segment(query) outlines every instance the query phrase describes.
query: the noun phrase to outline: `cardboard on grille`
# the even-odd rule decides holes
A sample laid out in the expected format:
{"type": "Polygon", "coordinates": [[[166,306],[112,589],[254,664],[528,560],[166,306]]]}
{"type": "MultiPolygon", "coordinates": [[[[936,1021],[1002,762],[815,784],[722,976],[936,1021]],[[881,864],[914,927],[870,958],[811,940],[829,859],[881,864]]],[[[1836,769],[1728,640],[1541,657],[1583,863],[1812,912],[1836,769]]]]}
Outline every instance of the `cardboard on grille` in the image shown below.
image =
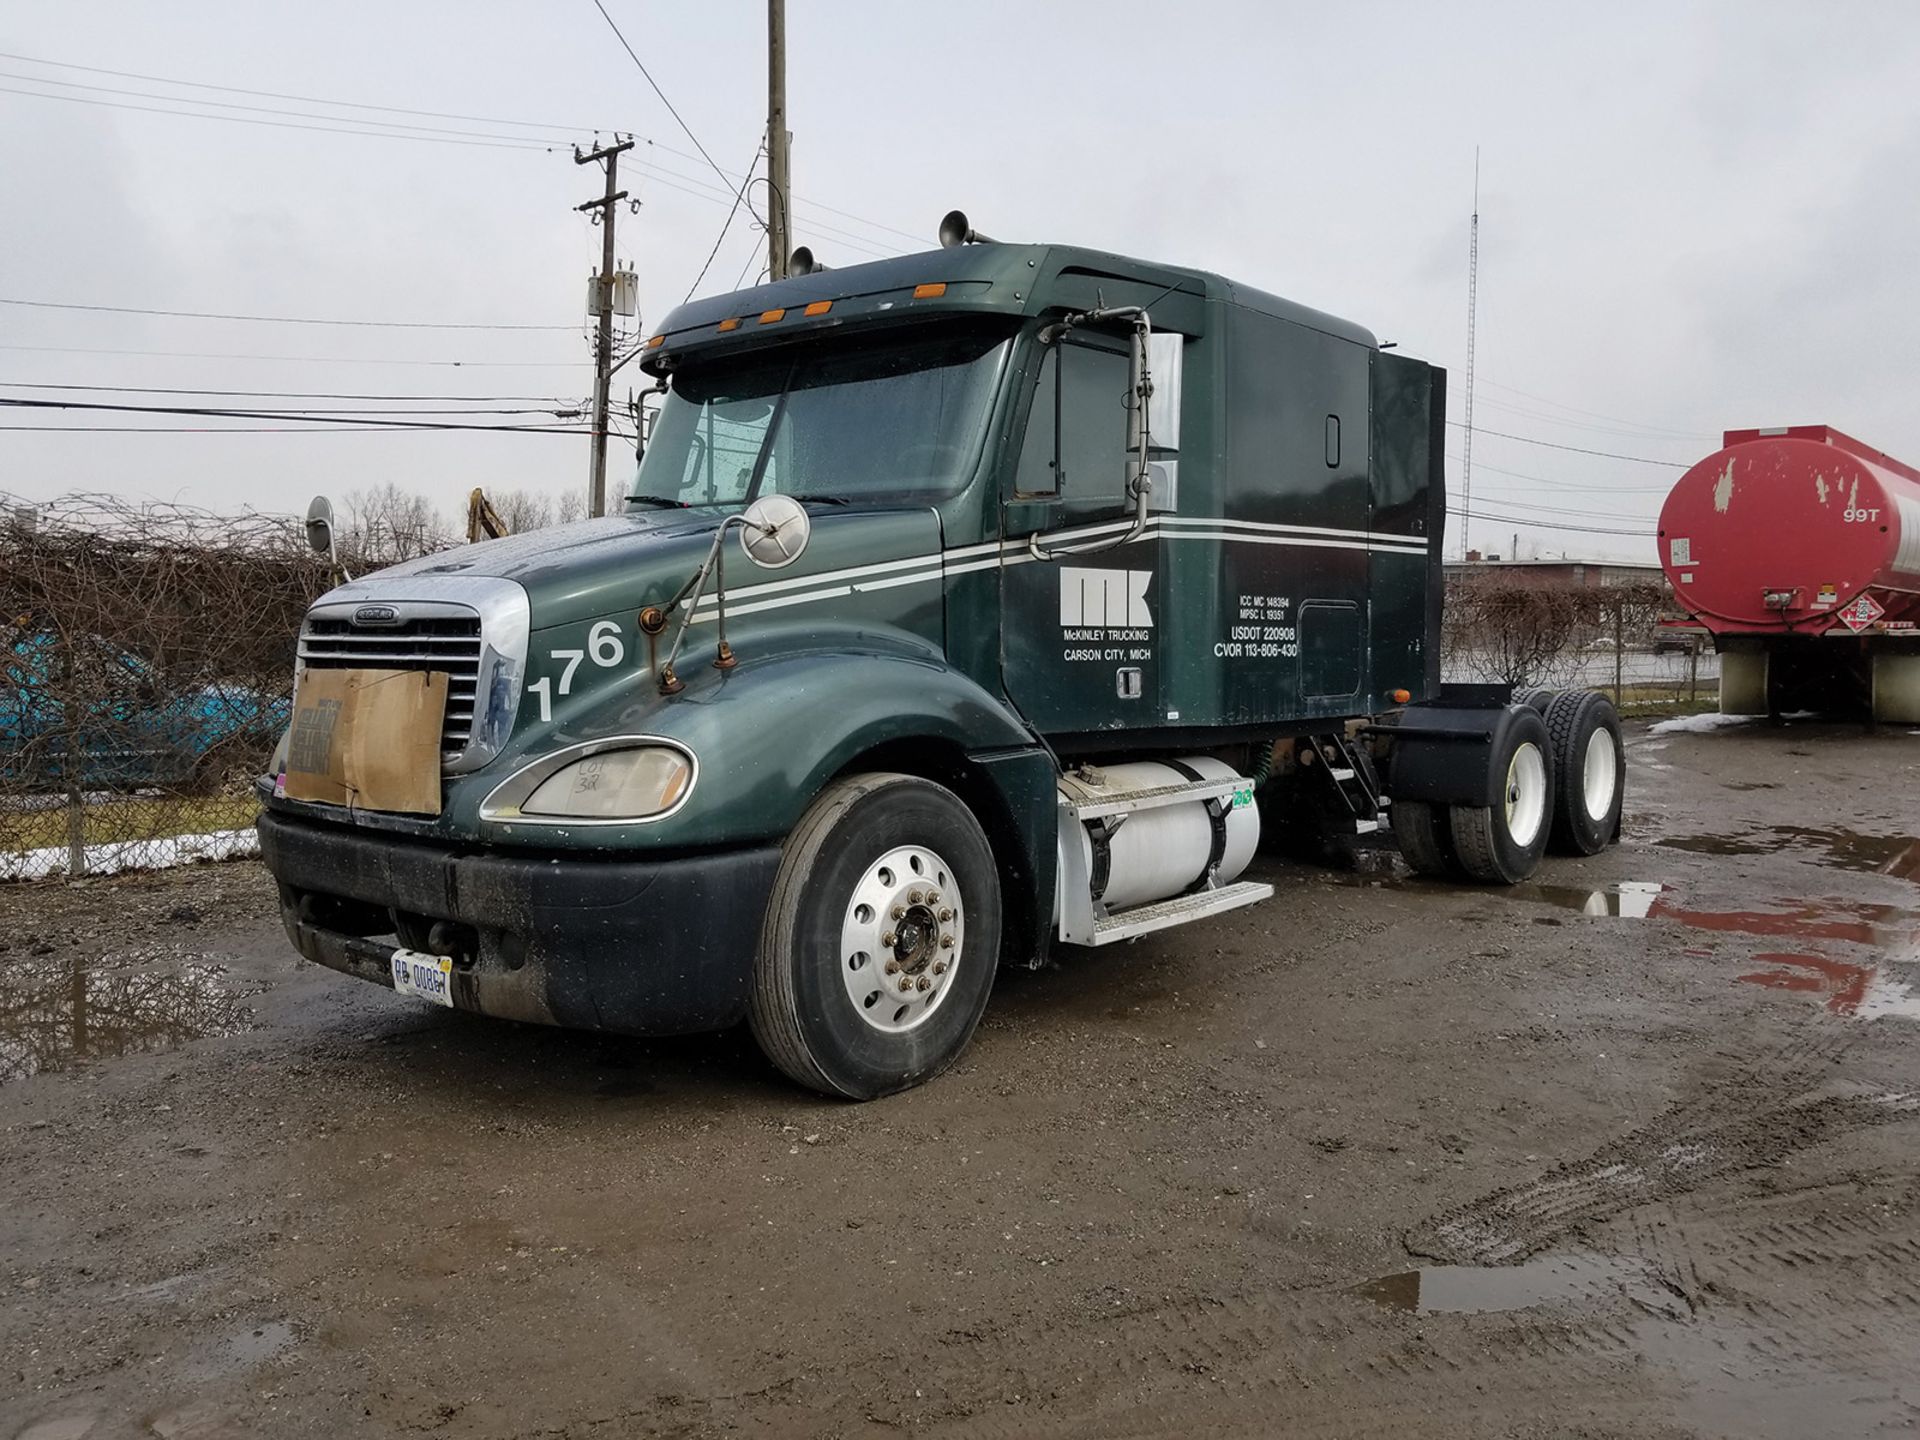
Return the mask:
{"type": "Polygon", "coordinates": [[[309,669],[300,677],[289,741],[284,792],[291,798],[371,810],[419,814],[440,813],[441,734],[449,679],[447,672],[380,669],[309,669]]]}

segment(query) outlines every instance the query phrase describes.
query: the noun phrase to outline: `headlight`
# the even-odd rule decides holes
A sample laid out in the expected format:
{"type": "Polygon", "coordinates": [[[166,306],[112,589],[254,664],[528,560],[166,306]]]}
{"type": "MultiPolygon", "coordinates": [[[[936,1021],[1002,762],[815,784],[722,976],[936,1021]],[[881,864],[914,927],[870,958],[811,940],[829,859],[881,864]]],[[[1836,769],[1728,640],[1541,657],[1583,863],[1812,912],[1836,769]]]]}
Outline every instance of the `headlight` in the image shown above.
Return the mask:
{"type": "Polygon", "coordinates": [[[690,792],[698,771],[691,754],[671,745],[629,738],[591,742],[542,758],[501,783],[482,806],[484,817],[499,820],[563,820],[617,822],[659,818],[679,807],[690,792]]]}

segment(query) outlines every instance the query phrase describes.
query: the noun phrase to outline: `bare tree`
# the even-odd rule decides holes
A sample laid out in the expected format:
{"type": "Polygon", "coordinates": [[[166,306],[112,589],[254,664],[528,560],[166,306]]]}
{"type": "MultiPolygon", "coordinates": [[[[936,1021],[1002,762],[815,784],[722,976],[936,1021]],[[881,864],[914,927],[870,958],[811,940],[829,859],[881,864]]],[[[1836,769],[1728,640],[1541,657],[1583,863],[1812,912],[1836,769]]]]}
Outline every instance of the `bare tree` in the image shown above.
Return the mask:
{"type": "Polygon", "coordinates": [[[511,535],[545,527],[552,523],[552,506],[548,497],[528,490],[510,490],[495,493],[489,497],[497,514],[511,535]]]}
{"type": "Polygon", "coordinates": [[[352,492],[346,499],[347,522],[342,550],[359,562],[356,569],[390,564],[447,548],[455,542],[451,527],[426,496],[401,490],[393,480],[369,489],[352,492]]]}
{"type": "Polygon", "coordinates": [[[563,524],[582,518],[584,514],[584,500],[576,488],[570,487],[553,496],[530,490],[520,489],[495,492],[489,498],[508,531],[516,534],[557,524],[563,524]]]}
{"type": "Polygon", "coordinates": [[[1495,572],[1454,577],[1447,585],[1443,653],[1449,669],[1484,681],[1504,683],[1518,688],[1566,682],[1577,668],[1580,649],[1598,633],[1580,587],[1520,582],[1495,572]]]}
{"type": "Polygon", "coordinates": [[[1449,670],[1462,676],[1524,688],[1568,683],[1578,676],[1595,651],[1613,652],[1615,690],[1623,688],[1625,653],[1647,648],[1668,596],[1660,582],[1632,582],[1593,586],[1522,579],[1495,571],[1452,576],[1447,583],[1442,652],[1449,670]]]}

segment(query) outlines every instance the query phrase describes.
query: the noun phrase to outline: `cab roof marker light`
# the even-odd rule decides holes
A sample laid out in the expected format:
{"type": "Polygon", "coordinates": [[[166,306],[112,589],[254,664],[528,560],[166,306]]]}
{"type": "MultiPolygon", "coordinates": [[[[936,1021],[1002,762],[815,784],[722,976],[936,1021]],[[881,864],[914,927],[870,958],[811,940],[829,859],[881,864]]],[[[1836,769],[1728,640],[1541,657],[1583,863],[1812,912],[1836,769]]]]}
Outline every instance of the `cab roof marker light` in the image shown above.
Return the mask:
{"type": "Polygon", "coordinates": [[[719,333],[726,333],[738,329],[742,321],[736,317],[721,320],[717,326],[719,333]]]}
{"type": "Polygon", "coordinates": [[[803,317],[811,317],[827,314],[832,308],[833,302],[829,300],[822,300],[809,303],[804,309],[803,317]]]}
{"type": "Polygon", "coordinates": [[[759,316],[759,323],[764,325],[781,321],[787,312],[785,308],[769,309],[759,316]]]}
{"type": "Polygon", "coordinates": [[[660,348],[665,342],[667,336],[663,333],[652,336],[646,343],[646,348],[650,350],[660,348]]]}
{"type": "Polygon", "coordinates": [[[916,285],[912,293],[914,299],[931,298],[937,298],[945,295],[947,287],[945,282],[929,282],[916,285]]]}

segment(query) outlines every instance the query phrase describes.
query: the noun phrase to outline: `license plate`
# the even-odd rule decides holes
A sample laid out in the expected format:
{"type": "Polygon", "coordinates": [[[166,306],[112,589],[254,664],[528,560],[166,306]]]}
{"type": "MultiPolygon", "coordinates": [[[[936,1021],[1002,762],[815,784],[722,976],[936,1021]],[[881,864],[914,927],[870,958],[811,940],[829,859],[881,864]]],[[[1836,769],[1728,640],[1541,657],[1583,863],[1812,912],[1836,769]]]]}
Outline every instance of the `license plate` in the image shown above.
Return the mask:
{"type": "Polygon", "coordinates": [[[404,949],[396,949],[391,956],[391,970],[394,987],[398,993],[413,996],[444,1007],[453,1007],[451,988],[452,959],[404,949]]]}

